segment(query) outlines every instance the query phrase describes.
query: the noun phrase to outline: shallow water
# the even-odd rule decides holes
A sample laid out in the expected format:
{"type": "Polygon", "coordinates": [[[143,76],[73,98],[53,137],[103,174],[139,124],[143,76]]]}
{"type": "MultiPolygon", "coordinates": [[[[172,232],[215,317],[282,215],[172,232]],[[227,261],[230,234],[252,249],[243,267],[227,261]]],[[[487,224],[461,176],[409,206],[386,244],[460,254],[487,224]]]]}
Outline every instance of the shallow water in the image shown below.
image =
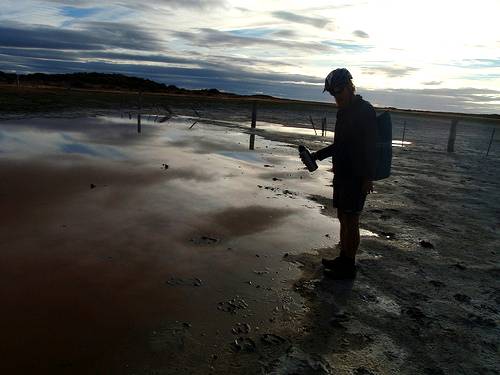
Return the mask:
{"type": "Polygon", "coordinates": [[[291,311],[300,311],[301,299],[288,288],[300,271],[282,260],[285,253],[299,253],[333,245],[337,242],[338,223],[320,214],[321,206],[307,198],[308,194],[331,196],[329,167],[328,162],[312,175],[303,169],[293,147],[256,136],[254,150],[249,150],[249,135],[235,129],[199,123],[189,130],[192,122],[181,118],[158,124],[143,117],[141,133],[137,133],[136,121],[116,116],[72,119],[35,119],[0,122],[0,199],[2,210],[0,233],[0,261],[2,314],[0,351],[7,360],[1,365],[11,372],[52,373],[56,372],[91,373],[98,369],[110,373],[125,373],[170,365],[201,367],[206,365],[213,353],[225,353],[234,337],[230,331],[237,322],[245,322],[264,331],[276,324],[269,321],[277,307],[286,304],[291,311]],[[248,307],[232,314],[217,307],[235,296],[244,299],[248,307]],[[189,349],[178,347],[177,335],[190,344],[189,349]]]}

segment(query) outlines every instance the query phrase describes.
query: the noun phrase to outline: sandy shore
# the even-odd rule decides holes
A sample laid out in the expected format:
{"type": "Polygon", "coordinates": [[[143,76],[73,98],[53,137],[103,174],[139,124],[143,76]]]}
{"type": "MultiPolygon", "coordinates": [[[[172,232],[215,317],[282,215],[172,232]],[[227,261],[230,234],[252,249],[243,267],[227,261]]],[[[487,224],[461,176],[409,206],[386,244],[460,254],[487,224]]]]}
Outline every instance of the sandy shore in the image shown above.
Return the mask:
{"type": "Polygon", "coordinates": [[[297,130],[288,133],[272,122],[256,130],[255,150],[249,150],[249,124],[229,117],[227,122],[201,121],[189,130],[192,120],[181,116],[160,125],[144,118],[142,132],[138,135],[134,121],[118,117],[63,119],[42,118],[1,121],[0,126],[1,165],[0,200],[2,205],[0,271],[5,281],[0,287],[3,310],[1,352],[6,354],[0,366],[9,373],[224,374],[416,374],[498,373],[499,313],[498,263],[500,200],[498,156],[485,159],[480,153],[446,154],[429,133],[423,142],[395,149],[393,176],[376,184],[376,193],[370,196],[362,220],[364,229],[359,260],[360,271],[354,283],[328,280],[322,276],[321,256],[333,257],[337,254],[338,224],[330,205],[332,175],[327,161],[312,175],[299,164],[295,148],[301,142],[316,150],[329,141],[297,130]]]}

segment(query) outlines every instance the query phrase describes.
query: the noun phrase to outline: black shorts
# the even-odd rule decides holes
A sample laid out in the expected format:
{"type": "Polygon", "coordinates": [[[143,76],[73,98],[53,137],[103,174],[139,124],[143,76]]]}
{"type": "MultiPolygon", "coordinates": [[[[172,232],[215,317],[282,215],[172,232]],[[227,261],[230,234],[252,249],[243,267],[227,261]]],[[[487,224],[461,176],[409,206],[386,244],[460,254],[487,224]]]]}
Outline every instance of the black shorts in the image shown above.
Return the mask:
{"type": "Polygon", "coordinates": [[[334,179],[333,184],[333,207],[335,207],[339,210],[346,213],[360,214],[363,209],[367,194],[363,193],[363,180],[359,178],[354,178],[352,179],[334,179]]]}

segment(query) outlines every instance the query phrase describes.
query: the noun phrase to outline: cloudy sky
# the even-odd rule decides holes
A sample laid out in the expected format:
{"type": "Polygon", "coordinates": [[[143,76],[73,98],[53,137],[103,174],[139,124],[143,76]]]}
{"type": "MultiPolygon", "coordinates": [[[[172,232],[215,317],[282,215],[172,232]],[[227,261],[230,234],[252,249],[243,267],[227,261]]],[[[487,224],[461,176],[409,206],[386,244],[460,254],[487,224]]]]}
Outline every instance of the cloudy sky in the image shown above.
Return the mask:
{"type": "Polygon", "coordinates": [[[243,94],[263,93],[280,97],[310,100],[331,101],[330,95],[322,93],[324,78],[334,67],[346,67],[351,71],[358,92],[375,105],[392,107],[475,113],[500,113],[500,28],[498,24],[500,0],[457,1],[453,0],[294,1],[192,0],[43,0],[0,0],[0,70],[19,73],[36,72],[53,73],[87,71],[114,72],[139,76],[187,88],[213,88],[243,94]]]}

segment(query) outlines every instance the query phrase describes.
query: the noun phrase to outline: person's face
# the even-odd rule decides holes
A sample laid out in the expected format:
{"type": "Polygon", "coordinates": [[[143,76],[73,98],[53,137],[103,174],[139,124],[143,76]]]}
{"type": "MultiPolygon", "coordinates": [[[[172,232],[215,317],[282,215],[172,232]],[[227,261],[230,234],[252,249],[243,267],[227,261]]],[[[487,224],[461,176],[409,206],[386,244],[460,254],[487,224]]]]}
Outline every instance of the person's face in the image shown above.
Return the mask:
{"type": "Polygon", "coordinates": [[[333,94],[336,103],[339,109],[342,109],[347,107],[350,103],[352,95],[352,91],[350,89],[349,85],[345,85],[342,89],[336,90],[333,94]]]}

